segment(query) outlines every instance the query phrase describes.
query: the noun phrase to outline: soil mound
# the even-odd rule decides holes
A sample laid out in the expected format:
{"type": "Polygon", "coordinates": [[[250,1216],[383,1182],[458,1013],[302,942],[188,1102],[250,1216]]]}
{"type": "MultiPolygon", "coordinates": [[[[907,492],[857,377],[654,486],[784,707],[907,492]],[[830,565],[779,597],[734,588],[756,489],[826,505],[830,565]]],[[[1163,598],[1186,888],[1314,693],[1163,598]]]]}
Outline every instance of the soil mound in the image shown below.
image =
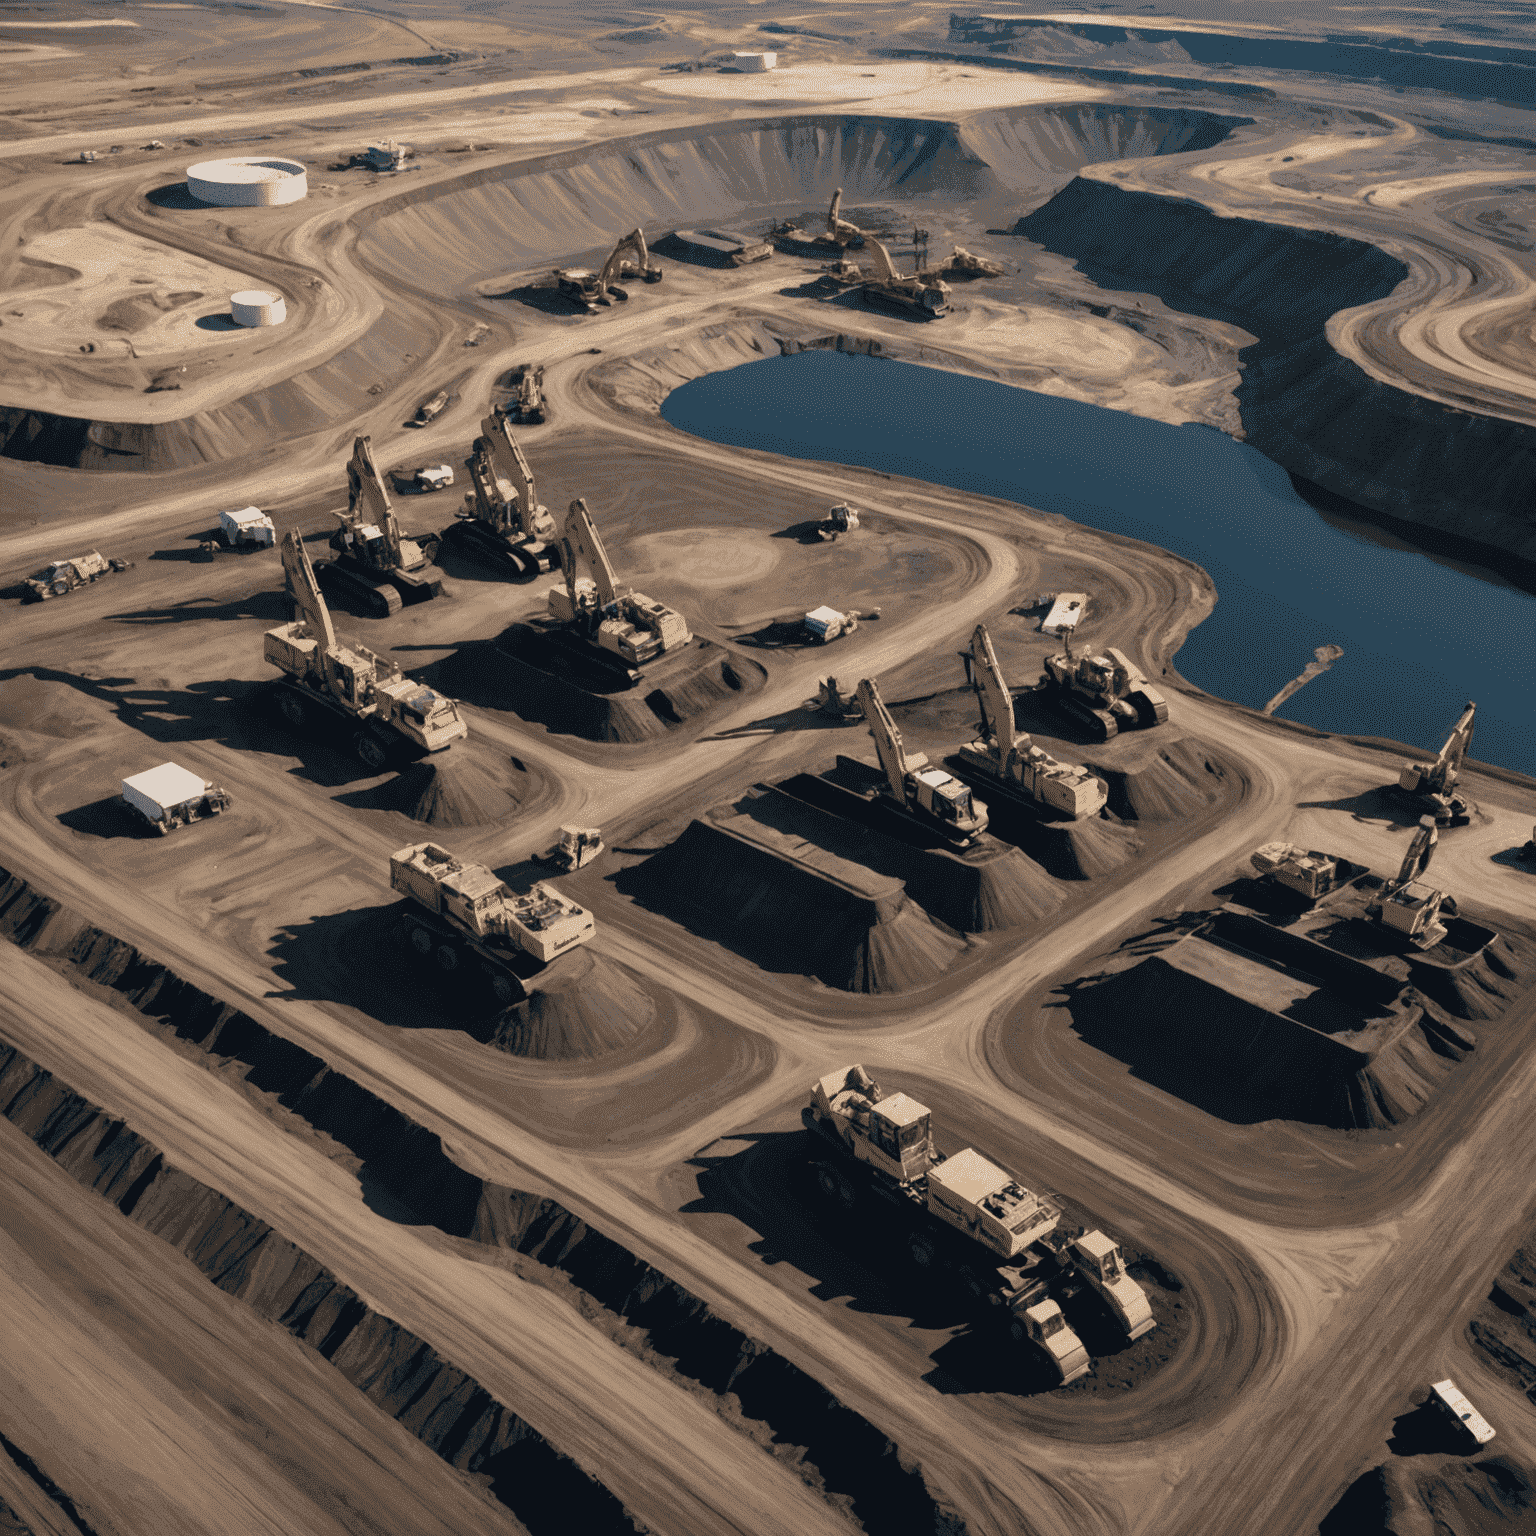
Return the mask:
{"type": "Polygon", "coordinates": [[[500,1014],[487,1043],[518,1057],[555,1061],[590,1059],[627,1046],[651,1023],[655,1015],[655,1003],[627,971],[615,963],[584,948],[558,960],[528,984],[529,996],[500,1014]]]}
{"type": "Polygon", "coordinates": [[[1228,771],[1196,738],[1168,737],[1155,733],[1119,738],[1085,754],[1085,765],[1106,782],[1109,790],[1108,810],[1124,820],[1143,821],[1175,820],[1197,813],[1217,797],[1228,771]]]}
{"type": "Polygon", "coordinates": [[[1453,967],[1437,966],[1426,957],[1407,957],[1414,983],[1433,1004],[1458,1019],[1488,1020],[1498,1017],[1524,992],[1536,970],[1536,946],[1528,940],[1500,934],[1467,962],[1453,967]]]}
{"type": "Polygon", "coordinates": [[[452,828],[477,826],[509,817],[517,807],[514,798],[471,758],[452,753],[423,761],[399,775],[391,789],[392,805],[414,820],[430,826],[452,828]]]}
{"type": "Polygon", "coordinates": [[[1497,1536],[1501,1533],[1529,1532],[1536,1523],[1536,1494],[1531,1469],[1509,1455],[1491,1455],[1472,1462],[1446,1453],[1400,1457],[1368,1471],[1353,1483],[1319,1527],[1320,1536],[1414,1536],[1432,1531],[1438,1536],[1497,1536]]]}
{"type": "Polygon", "coordinates": [[[721,942],[767,970],[813,975],[828,985],[851,992],[892,993],[923,986],[935,980],[964,948],[964,940],[938,924],[909,899],[900,881],[843,858],[799,836],[726,809],[692,822],[679,838],[618,879],[620,888],[707,938],[721,942]]]}
{"type": "Polygon", "coordinates": [[[1098,817],[1069,822],[1043,822],[1020,816],[1017,827],[1009,826],[1008,835],[1020,844],[1032,859],[1058,880],[1089,880],[1110,873],[1134,857],[1142,844],[1133,830],[1119,821],[1098,817]]]}

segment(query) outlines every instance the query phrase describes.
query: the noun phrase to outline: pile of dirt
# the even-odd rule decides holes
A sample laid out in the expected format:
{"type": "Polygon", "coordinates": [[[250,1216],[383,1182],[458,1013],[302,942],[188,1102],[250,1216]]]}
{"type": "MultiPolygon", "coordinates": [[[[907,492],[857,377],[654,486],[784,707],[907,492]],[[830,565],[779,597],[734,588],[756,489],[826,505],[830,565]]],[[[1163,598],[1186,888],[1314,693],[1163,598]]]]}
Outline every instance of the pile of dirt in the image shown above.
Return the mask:
{"type": "Polygon", "coordinates": [[[1396,1458],[1363,1474],[1347,1491],[1319,1527],[1319,1536],[1468,1536],[1512,1536],[1516,1532],[1529,1532],[1536,1524],[1536,1490],[1530,1469],[1510,1455],[1490,1455],[1471,1462],[1454,1455],[1436,1454],[1396,1458]]]}
{"type": "Polygon", "coordinates": [[[1085,755],[1085,766],[1106,782],[1109,790],[1108,810],[1123,820],[1140,821],[1178,820],[1198,813],[1219,795],[1227,770],[1200,742],[1190,737],[1169,737],[1156,730],[1143,735],[1122,737],[1085,755]]]}
{"type": "Polygon", "coordinates": [[[1008,827],[1008,835],[1051,875],[1060,880],[1088,880],[1110,873],[1136,856],[1142,842],[1132,829],[1118,820],[1101,816],[1066,822],[1049,822],[1021,816],[1016,824],[998,823],[1008,827]]]}
{"type": "Polygon", "coordinates": [[[1521,1245],[1501,1271],[1468,1326],[1468,1336],[1487,1362],[1503,1377],[1536,1401],[1536,1226],[1527,1225],[1521,1245]]]}
{"type": "Polygon", "coordinates": [[[1458,1019],[1490,1020],[1499,1017],[1527,989],[1536,970],[1536,943],[1513,935],[1497,934],[1482,950],[1463,963],[1451,966],[1435,965],[1433,951],[1423,956],[1411,953],[1407,958],[1415,987],[1440,1010],[1458,1019]]]}
{"type": "Polygon", "coordinates": [[[399,775],[387,792],[393,807],[412,819],[431,826],[453,828],[478,826],[504,819],[514,812],[518,802],[471,757],[453,752],[423,760],[399,775]]]}
{"type": "Polygon", "coordinates": [[[832,987],[860,993],[895,993],[923,986],[937,979],[965,948],[963,939],[934,921],[908,897],[901,882],[841,857],[790,833],[725,808],[690,823],[680,837],[619,877],[619,889],[704,936],[728,946],[765,970],[812,975],[832,987]]]}
{"type": "Polygon", "coordinates": [[[555,1061],[589,1059],[631,1044],[655,1017],[655,1002],[622,967],[584,947],[552,963],[529,984],[529,996],[500,1014],[487,1043],[516,1056],[555,1061]]]}

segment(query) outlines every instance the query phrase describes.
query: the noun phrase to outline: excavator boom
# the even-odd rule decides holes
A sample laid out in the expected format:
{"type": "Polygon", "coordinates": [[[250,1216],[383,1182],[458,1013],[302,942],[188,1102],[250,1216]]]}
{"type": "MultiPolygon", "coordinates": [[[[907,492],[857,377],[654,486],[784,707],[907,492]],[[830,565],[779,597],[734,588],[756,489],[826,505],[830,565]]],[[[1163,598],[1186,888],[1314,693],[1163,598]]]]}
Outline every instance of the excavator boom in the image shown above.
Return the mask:
{"type": "Polygon", "coordinates": [[[583,578],[593,582],[600,606],[605,607],[617,601],[620,595],[617,579],[584,499],[579,498],[570,503],[562,539],[563,565],[568,590],[573,608],[579,607],[577,588],[578,581],[583,578]]]}
{"type": "Polygon", "coordinates": [[[1433,774],[1437,787],[1448,787],[1453,783],[1468,750],[1473,735],[1476,705],[1470,700],[1441,750],[1434,767],[1433,774]]]}
{"type": "Polygon", "coordinates": [[[373,524],[380,529],[390,553],[392,566],[400,566],[403,562],[400,531],[387,493],[372,456],[370,436],[360,436],[355,439],[353,453],[348,465],[349,499],[347,520],[354,523],[373,524]]]}
{"type": "Polygon", "coordinates": [[[539,506],[531,468],[511,432],[507,413],[494,408],[492,414],[481,422],[483,436],[489,447],[489,455],[497,480],[508,485],[515,499],[518,531],[531,538],[539,536],[535,526],[539,506]]]}
{"type": "Polygon", "coordinates": [[[1012,696],[1006,685],[988,632],[984,625],[978,625],[972,639],[973,679],[983,716],[982,727],[984,736],[996,738],[999,766],[1007,763],[1016,741],[1012,696]]]}
{"type": "Polygon", "coordinates": [[[297,531],[291,529],[282,544],[282,561],[288,590],[294,605],[296,617],[304,623],[312,639],[319,643],[322,655],[328,657],[336,650],[337,644],[332,622],[307,552],[297,531]]]}
{"type": "Polygon", "coordinates": [[[609,288],[619,275],[626,252],[632,253],[643,274],[650,268],[648,250],[642,230],[637,228],[624,236],[619,240],[605,262],[600,274],[598,291],[600,297],[605,299],[609,288]]]}
{"type": "Polygon", "coordinates": [[[875,743],[879,759],[888,781],[891,793],[899,805],[907,805],[906,775],[907,764],[902,737],[872,680],[864,679],[858,685],[857,696],[875,743]]]}
{"type": "Polygon", "coordinates": [[[1408,885],[1419,878],[1427,871],[1438,841],[1438,831],[1433,816],[1424,816],[1421,820],[1407,851],[1393,887],[1400,888],[1408,885]]]}
{"type": "Polygon", "coordinates": [[[879,240],[870,235],[866,240],[866,247],[872,254],[875,280],[888,282],[895,281],[898,275],[893,267],[888,250],[879,240]]]}

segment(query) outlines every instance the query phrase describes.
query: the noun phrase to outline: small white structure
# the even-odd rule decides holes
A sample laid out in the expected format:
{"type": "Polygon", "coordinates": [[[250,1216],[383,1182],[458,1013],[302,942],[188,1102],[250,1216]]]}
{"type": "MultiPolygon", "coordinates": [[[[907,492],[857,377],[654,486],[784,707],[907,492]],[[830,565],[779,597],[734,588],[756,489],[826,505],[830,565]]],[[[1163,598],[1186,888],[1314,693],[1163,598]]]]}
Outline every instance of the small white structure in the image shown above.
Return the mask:
{"type": "Polygon", "coordinates": [[[231,805],[227,792],[176,764],[168,762],[122,780],[122,801],[145,822],[163,835],[185,823],[220,814],[231,805]]]}
{"type": "Polygon", "coordinates": [[[1041,626],[1041,632],[1059,636],[1075,630],[1086,607],[1087,595],[1079,592],[1059,593],[1041,626]]]}
{"type": "Polygon", "coordinates": [[[398,171],[408,168],[406,164],[412,152],[409,146],[401,144],[390,138],[368,146],[363,157],[365,165],[375,170],[398,171]]]}
{"type": "Polygon", "coordinates": [[[187,187],[192,196],[202,201],[220,206],[278,206],[301,200],[307,195],[307,172],[302,162],[272,157],[241,157],[200,163],[187,168],[187,187]]]}
{"type": "Polygon", "coordinates": [[[776,69],[777,53],[771,52],[734,52],[735,67],[742,72],[763,72],[776,69]]]}
{"type": "Polygon", "coordinates": [[[247,290],[231,294],[231,316],[237,324],[247,327],[273,326],[286,321],[286,303],[281,295],[263,290],[247,290]]]}
{"type": "Polygon", "coordinates": [[[256,547],[272,547],[275,543],[275,529],[270,517],[253,505],[238,509],[222,510],[218,513],[220,542],[231,548],[256,547]]]}

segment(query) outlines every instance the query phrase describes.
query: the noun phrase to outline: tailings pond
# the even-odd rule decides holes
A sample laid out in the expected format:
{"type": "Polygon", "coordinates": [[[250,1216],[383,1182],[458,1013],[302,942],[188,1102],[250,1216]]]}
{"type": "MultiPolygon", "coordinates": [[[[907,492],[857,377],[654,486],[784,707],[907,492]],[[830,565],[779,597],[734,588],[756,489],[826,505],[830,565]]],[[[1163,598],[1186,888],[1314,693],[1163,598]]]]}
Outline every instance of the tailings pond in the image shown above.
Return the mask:
{"type": "Polygon", "coordinates": [[[1385,737],[1437,750],[1468,698],[1479,702],[1474,757],[1535,774],[1536,597],[1334,527],[1296,493],[1286,473],[1263,455],[1209,427],[1171,426],[1106,409],[918,365],[814,350],[752,363],[694,380],[669,395],[662,413],[674,426],[703,438],[793,457],[855,464],[1014,501],[1169,549],[1203,566],[1220,594],[1214,613],[1192,632],[1176,659],[1181,673],[1207,691],[1259,709],[1328,642],[1345,654],[1275,712],[1331,732],[1385,737]]]}

